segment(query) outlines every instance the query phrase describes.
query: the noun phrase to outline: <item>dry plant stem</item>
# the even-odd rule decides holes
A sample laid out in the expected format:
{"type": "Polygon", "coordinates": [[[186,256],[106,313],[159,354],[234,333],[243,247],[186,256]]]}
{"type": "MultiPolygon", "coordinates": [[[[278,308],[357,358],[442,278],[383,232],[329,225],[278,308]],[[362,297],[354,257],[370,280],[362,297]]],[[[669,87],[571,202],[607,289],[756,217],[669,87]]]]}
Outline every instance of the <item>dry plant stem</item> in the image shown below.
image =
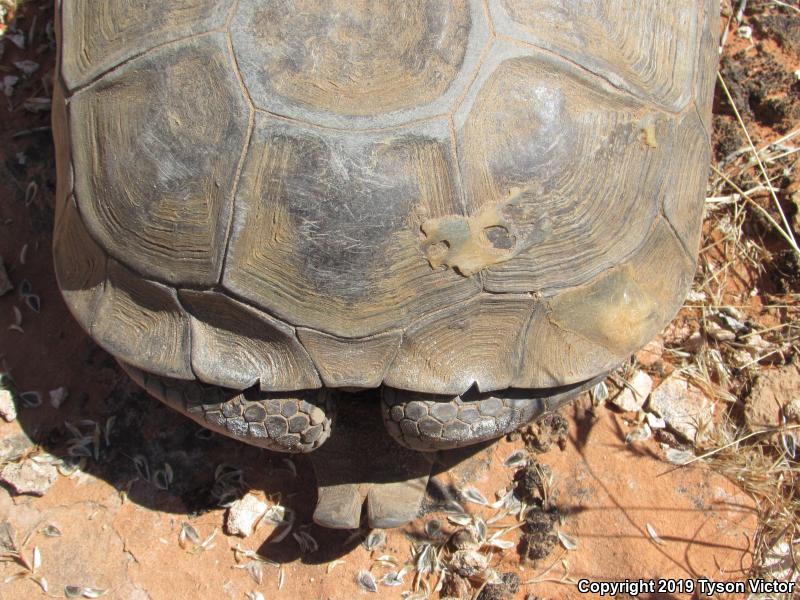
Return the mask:
{"type": "Polygon", "coordinates": [[[787,3],[780,0],[772,0],[774,4],[794,11],[798,13],[800,13],[800,8],[797,7],[787,3]]]}
{"type": "Polygon", "coordinates": [[[740,25],[743,17],[743,15],[747,5],[747,0],[740,0],[739,6],[736,13],[736,17],[737,25],[740,25]]]}
{"type": "Polygon", "coordinates": [[[683,468],[693,463],[710,457],[730,447],[738,444],[748,439],[762,435],[788,431],[800,429],[800,425],[792,425],[790,426],[785,426],[770,428],[753,432],[708,452],[696,457],[674,469],[671,469],[664,474],[671,472],[678,469],[683,468]]]}
{"type": "MultiPolygon", "coordinates": [[[[712,165],[712,169],[730,185],[745,201],[749,203],[758,211],[776,228],[780,235],[784,238],[794,251],[800,253],[800,251],[790,229],[788,234],[778,222],[762,207],[750,198],[747,192],[745,192],[726,175],[721,171],[712,165]]],[[[781,214],[785,220],[785,215],[781,209],[781,214]]]]}
{"type": "Polygon", "coordinates": [[[781,206],[771,182],[758,152],[735,104],[727,86],[721,74],[718,71],[717,78],[741,128],[744,133],[750,148],[756,159],[761,173],[766,183],[777,210],[781,216],[785,230],[782,232],[792,248],[796,253],[800,254],[800,250],[792,232],[791,227],[781,206]]]}

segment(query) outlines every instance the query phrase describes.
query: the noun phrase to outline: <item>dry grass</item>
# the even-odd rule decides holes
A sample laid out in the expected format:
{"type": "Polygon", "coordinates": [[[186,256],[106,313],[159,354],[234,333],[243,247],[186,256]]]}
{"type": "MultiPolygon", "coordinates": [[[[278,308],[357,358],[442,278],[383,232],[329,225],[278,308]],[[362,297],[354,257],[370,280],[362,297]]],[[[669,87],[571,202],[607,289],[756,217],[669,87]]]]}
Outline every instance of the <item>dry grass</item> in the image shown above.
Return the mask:
{"type": "MultiPolygon", "coordinates": [[[[797,361],[800,329],[800,308],[797,282],[800,252],[795,235],[797,208],[792,197],[798,181],[797,165],[800,154],[800,123],[794,123],[788,133],[768,142],[764,130],[745,116],[745,107],[737,106],[729,88],[737,83],[718,78],[718,99],[739,128],[744,145],[713,166],[708,193],[704,238],[694,290],[687,307],[699,325],[703,343],[689,352],[679,346],[672,350],[677,365],[726,408],[722,421],[700,449],[701,458],[714,470],[726,476],[754,499],[760,520],[752,541],[750,576],[795,581],[800,575],[798,563],[800,544],[800,456],[797,445],[800,426],[785,419],[778,427],[757,431],[747,430],[742,413],[752,385],[762,371],[797,361]],[[734,332],[740,322],[747,322],[747,333],[734,332]]],[[[728,34],[722,40],[733,40],[740,25],[747,24],[746,1],[735,1],[729,8],[728,34]]],[[[784,3],[762,2],[752,9],[766,12],[784,3]]]]}
{"type": "Polygon", "coordinates": [[[732,423],[720,428],[715,440],[717,448],[703,457],[711,468],[726,476],[755,500],[759,515],[758,526],[752,541],[752,562],[749,570],[752,577],[790,581],[796,579],[800,573],[797,550],[800,536],[800,464],[791,457],[796,453],[793,434],[798,430],[798,425],[785,426],[760,432],[747,433],[732,423]]]}

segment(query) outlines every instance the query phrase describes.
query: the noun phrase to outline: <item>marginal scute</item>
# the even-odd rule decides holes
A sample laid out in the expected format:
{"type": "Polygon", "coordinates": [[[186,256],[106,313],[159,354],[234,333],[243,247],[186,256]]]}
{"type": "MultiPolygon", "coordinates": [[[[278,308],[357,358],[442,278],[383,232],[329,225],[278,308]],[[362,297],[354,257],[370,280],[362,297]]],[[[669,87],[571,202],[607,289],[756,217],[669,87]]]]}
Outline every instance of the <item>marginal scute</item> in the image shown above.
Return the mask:
{"type": "Polygon", "coordinates": [[[690,110],[680,122],[676,135],[676,146],[680,151],[673,154],[663,168],[665,173],[680,174],[670,178],[670,185],[666,187],[663,199],[663,209],[664,215],[675,230],[685,248],[686,252],[693,260],[699,249],[705,204],[702,200],[705,196],[711,152],[707,136],[699,116],[696,112],[690,110]]]}
{"type": "Polygon", "coordinates": [[[150,373],[183,380],[194,379],[189,360],[191,347],[189,323],[178,302],[175,290],[154,282],[148,281],[114,261],[108,260],[108,276],[91,331],[92,337],[106,350],[121,360],[150,373]]]}
{"type": "Polygon", "coordinates": [[[519,375],[513,383],[513,387],[526,389],[535,388],[549,388],[585,380],[589,376],[607,372],[626,358],[573,332],[559,328],[548,319],[547,312],[544,308],[535,312],[525,338],[526,342],[526,350],[519,375]]]}
{"type": "Polygon", "coordinates": [[[406,325],[413,317],[465,300],[479,292],[479,284],[449,271],[433,271],[420,250],[420,226],[423,219],[459,213],[459,191],[446,123],[429,123],[423,128],[365,134],[316,130],[258,114],[237,196],[229,253],[223,278],[223,287],[290,324],[311,328],[343,338],[364,337],[406,325]]]}
{"type": "Polygon", "coordinates": [[[222,26],[234,0],[175,0],[154,3],[148,0],[61,0],[61,18],[64,30],[68,32],[61,47],[62,59],[62,74],[70,89],[83,84],[130,58],[162,44],[222,26]]]}
{"type": "Polygon", "coordinates": [[[320,388],[321,382],[308,355],[296,338],[292,328],[258,311],[218,293],[181,290],[179,296],[189,315],[192,334],[191,362],[193,371],[200,380],[208,384],[243,390],[258,383],[263,391],[286,391],[320,388]]]}
{"type": "Polygon", "coordinates": [[[490,3],[493,20],[498,32],[556,53],[607,79],[619,87],[671,111],[681,111],[691,100],[698,45],[701,11],[697,9],[698,0],[633,1],[629,0],[589,0],[558,2],[551,0],[501,0],[490,3]]]}
{"type": "Polygon", "coordinates": [[[489,206],[507,202],[502,213],[515,242],[509,257],[483,270],[485,290],[503,293],[537,292],[547,295],[584,284],[630,255],[642,242],[657,213],[668,188],[663,168],[673,154],[684,150],[677,147],[676,119],[620,94],[604,82],[551,57],[500,43],[486,61],[473,95],[466,100],[455,121],[469,214],[479,214],[489,206]]]}
{"type": "Polygon", "coordinates": [[[229,224],[237,163],[244,147],[249,111],[234,74],[223,34],[214,34],[167,45],[127,64],[72,98],[69,105],[76,180],[75,187],[79,208],[92,235],[116,260],[158,280],[177,285],[211,285],[218,282],[229,224]]]}
{"type": "Polygon", "coordinates": [[[717,78],[717,66],[719,59],[719,49],[718,38],[720,6],[719,0],[704,0],[705,11],[703,15],[704,25],[702,29],[699,49],[700,55],[694,89],[695,94],[694,98],[697,111],[705,129],[706,139],[711,133],[712,106],[717,78]]]}
{"type": "Polygon", "coordinates": [[[60,82],[56,80],[53,87],[52,120],[53,142],[56,155],[56,187],[55,208],[57,213],[62,209],[73,192],[74,182],[66,106],[63,87],[60,82]]]}
{"type": "Polygon", "coordinates": [[[520,374],[513,383],[513,387],[534,388],[568,385],[587,380],[613,368],[633,352],[645,344],[676,314],[691,285],[694,267],[670,225],[662,218],[658,218],[641,248],[622,264],[602,274],[587,285],[567,291],[546,300],[542,308],[537,308],[524,338],[524,354],[520,374]]]}
{"type": "Polygon", "coordinates": [[[397,351],[403,334],[399,330],[364,338],[349,339],[340,338],[305,328],[297,328],[297,336],[312,358],[325,386],[333,388],[349,387],[360,388],[375,388],[381,384],[385,372],[397,351]]]}
{"type": "Polygon", "coordinates": [[[659,316],[658,304],[637,283],[631,265],[626,265],[610,270],[589,285],[562,293],[548,302],[550,313],[547,318],[559,329],[572,331],[597,344],[606,347],[617,355],[625,355],[646,343],[659,316]]]}
{"type": "Polygon", "coordinates": [[[78,212],[74,199],[70,196],[57,204],[54,237],[54,261],[55,271],[60,289],[66,303],[72,313],[85,330],[89,331],[95,317],[97,304],[103,289],[106,276],[106,268],[107,256],[89,235],[78,212]]]}
{"type": "Polygon", "coordinates": [[[420,319],[406,330],[399,350],[384,379],[385,384],[395,388],[437,394],[462,394],[475,383],[482,392],[507,388],[516,376],[521,357],[520,332],[524,331],[536,302],[530,296],[504,295],[482,295],[470,301],[420,319]]]}

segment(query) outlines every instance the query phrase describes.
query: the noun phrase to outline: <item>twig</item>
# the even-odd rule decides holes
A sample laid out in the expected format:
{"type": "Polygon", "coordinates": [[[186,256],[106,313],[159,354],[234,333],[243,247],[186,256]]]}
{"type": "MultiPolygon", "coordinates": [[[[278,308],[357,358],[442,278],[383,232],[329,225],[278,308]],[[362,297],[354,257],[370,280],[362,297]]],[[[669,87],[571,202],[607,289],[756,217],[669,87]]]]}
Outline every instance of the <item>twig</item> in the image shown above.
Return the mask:
{"type": "Polygon", "coordinates": [[[800,13],[800,8],[797,7],[789,4],[780,0],[772,0],[774,4],[776,4],[780,6],[794,11],[800,13]]]}
{"type": "Polygon", "coordinates": [[[721,171],[712,165],[712,169],[730,185],[742,198],[753,206],[757,210],[773,225],[792,248],[796,252],[800,253],[800,251],[793,236],[788,235],[772,216],[762,207],[750,198],[746,192],[745,192],[726,175],[721,171]]]}
{"type": "Polygon", "coordinates": [[[725,82],[719,71],[717,77],[727,98],[744,133],[751,150],[756,158],[760,171],[766,182],[771,196],[782,219],[785,229],[785,237],[794,251],[800,255],[800,250],[795,239],[792,231],[785,214],[781,206],[759,154],[754,145],[751,137],[736,106],[725,82]]]}
{"type": "MultiPolygon", "coordinates": [[[[788,426],[774,427],[753,432],[726,444],[720,447],[714,449],[699,456],[698,456],[675,468],[682,468],[700,460],[710,457],[730,447],[749,439],[760,435],[793,430],[800,429],[800,425],[792,425],[788,426]]],[[[676,470],[672,468],[669,472],[676,470]]]]}

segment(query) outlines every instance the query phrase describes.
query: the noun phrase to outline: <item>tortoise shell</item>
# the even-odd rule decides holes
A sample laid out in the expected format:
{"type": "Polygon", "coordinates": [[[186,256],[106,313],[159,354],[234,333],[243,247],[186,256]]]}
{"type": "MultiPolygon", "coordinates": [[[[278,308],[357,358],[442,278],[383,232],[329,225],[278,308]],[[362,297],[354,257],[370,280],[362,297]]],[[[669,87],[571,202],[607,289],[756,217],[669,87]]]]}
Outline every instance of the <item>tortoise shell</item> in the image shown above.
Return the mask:
{"type": "Polygon", "coordinates": [[[123,362],[154,375],[241,391],[257,386],[264,391],[387,387],[432,395],[577,385],[608,371],[647,342],[674,316],[690,286],[697,256],[709,151],[710,112],[717,55],[717,0],[642,2],[619,0],[330,0],[185,0],[169,2],[60,0],[60,56],[53,114],[59,165],[55,259],[60,288],[74,316],[100,345],[123,362]]]}

